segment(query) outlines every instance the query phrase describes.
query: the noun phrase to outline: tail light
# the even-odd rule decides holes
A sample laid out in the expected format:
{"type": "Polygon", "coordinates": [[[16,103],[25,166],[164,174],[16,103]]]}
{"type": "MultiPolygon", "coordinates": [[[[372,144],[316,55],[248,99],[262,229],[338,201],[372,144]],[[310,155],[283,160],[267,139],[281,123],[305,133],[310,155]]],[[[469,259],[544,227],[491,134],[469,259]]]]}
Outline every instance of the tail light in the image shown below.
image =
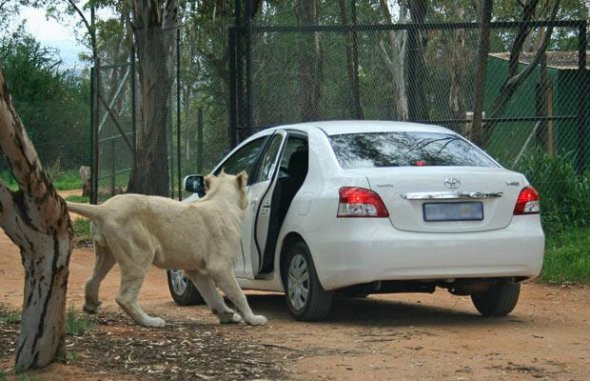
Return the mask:
{"type": "Polygon", "coordinates": [[[388,217],[389,215],[387,210],[382,200],[378,194],[368,189],[355,187],[342,187],[339,191],[339,204],[337,217],[388,217]]]}
{"type": "Polygon", "coordinates": [[[521,190],[516,203],[513,214],[516,215],[532,214],[536,214],[540,213],[540,198],[538,193],[532,186],[528,186],[521,190]]]}

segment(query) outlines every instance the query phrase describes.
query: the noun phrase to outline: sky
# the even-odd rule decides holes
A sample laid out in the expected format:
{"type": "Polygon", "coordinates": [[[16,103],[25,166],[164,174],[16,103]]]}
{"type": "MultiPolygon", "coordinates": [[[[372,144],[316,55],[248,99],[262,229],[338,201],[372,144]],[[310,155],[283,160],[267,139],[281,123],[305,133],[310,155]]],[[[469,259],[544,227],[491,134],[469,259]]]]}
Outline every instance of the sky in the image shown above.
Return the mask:
{"type": "Polygon", "coordinates": [[[85,47],[77,42],[73,32],[75,25],[74,21],[71,26],[61,25],[53,19],[46,20],[45,10],[28,7],[21,9],[21,18],[26,20],[26,30],[38,41],[44,46],[57,49],[63,62],[63,69],[81,69],[83,65],[78,61],[78,53],[86,51],[85,47]]]}

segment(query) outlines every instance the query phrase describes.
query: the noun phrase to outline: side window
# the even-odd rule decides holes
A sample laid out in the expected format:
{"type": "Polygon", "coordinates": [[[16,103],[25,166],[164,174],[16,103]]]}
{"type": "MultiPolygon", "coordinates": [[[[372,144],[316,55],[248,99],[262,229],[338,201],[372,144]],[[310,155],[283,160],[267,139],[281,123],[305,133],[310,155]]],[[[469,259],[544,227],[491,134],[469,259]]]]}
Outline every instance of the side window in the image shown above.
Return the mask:
{"type": "Polygon", "coordinates": [[[275,134],[270,143],[269,147],[263,156],[259,171],[257,177],[253,182],[259,182],[269,180],[274,172],[277,155],[283,139],[283,136],[279,134],[275,134]]]}
{"type": "Polygon", "coordinates": [[[296,137],[289,137],[281,159],[280,167],[283,173],[281,174],[284,176],[288,175],[289,162],[291,157],[294,152],[301,151],[307,151],[307,142],[304,138],[296,137]]]}
{"type": "MultiPolygon", "coordinates": [[[[245,170],[250,177],[253,170],[257,159],[266,140],[266,136],[255,140],[242,147],[226,160],[214,174],[218,175],[222,168],[226,173],[232,174],[236,174],[244,170],[245,170]]],[[[248,183],[252,183],[251,179],[248,183]]]]}

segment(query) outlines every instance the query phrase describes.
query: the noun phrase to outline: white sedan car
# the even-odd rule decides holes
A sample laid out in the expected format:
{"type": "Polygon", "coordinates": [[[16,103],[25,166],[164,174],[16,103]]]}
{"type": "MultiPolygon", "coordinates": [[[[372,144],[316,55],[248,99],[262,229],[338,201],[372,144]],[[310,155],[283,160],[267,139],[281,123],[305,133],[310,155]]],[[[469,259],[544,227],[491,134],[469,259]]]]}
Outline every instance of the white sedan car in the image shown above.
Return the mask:
{"type": "MultiPolygon", "coordinates": [[[[284,292],[289,311],[299,320],[321,320],[328,315],[334,295],[363,296],[374,293],[415,292],[433,292],[438,286],[458,295],[470,295],[477,310],[485,316],[502,316],[511,312],[519,299],[520,282],[536,277],[540,273],[544,252],[544,234],[541,226],[539,196],[523,175],[503,168],[484,152],[456,133],[443,127],[403,122],[368,121],[331,121],[288,125],[267,129],[252,136],[235,148],[215,168],[213,172],[237,173],[245,169],[249,175],[249,201],[242,227],[242,235],[235,268],[235,273],[241,288],[284,292]]],[[[192,304],[200,299],[197,291],[179,272],[169,272],[169,284],[173,298],[180,304],[192,304]]],[[[188,176],[189,184],[198,180],[200,176],[188,176]]]]}

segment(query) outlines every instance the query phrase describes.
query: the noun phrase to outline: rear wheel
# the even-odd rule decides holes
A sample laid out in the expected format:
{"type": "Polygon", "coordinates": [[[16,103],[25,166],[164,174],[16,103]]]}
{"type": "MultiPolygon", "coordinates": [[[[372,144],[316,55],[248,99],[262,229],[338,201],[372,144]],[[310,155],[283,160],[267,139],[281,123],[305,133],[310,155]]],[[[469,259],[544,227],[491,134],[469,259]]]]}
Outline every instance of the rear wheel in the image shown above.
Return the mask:
{"type": "Polygon", "coordinates": [[[282,262],[282,271],[285,288],[285,295],[287,306],[292,315],[298,320],[305,321],[317,321],[325,319],[331,308],[333,297],[332,293],[324,290],[319,282],[308,247],[303,242],[299,241],[291,245],[287,250],[286,256],[282,262]]]}
{"type": "Polygon", "coordinates": [[[167,274],[169,290],[173,299],[177,304],[182,306],[189,305],[202,304],[204,301],[200,294],[189,278],[185,276],[183,272],[179,270],[168,270],[167,274]]]}
{"type": "Polygon", "coordinates": [[[476,308],[482,315],[500,317],[509,314],[515,307],[518,301],[520,292],[520,284],[516,283],[512,280],[503,280],[496,283],[484,292],[471,295],[472,302],[476,308]]]}

